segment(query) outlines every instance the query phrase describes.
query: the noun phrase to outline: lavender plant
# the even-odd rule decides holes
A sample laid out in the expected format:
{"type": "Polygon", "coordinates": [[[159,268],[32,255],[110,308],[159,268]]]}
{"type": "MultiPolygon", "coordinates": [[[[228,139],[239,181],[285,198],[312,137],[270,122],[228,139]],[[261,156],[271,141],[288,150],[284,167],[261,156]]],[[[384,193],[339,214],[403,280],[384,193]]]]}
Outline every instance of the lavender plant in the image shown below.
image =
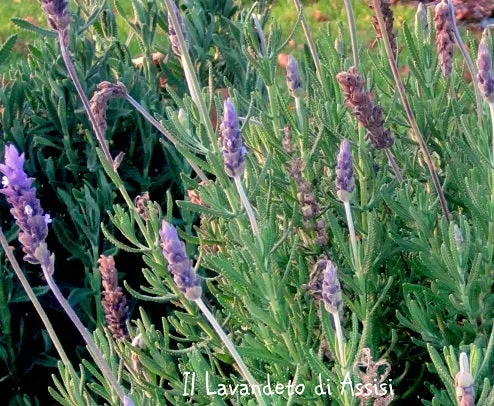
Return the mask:
{"type": "MultiPolygon", "coordinates": [[[[124,396],[114,396],[101,363],[84,361],[78,369],[63,358],[50,393],[60,404],[137,404],[307,404],[370,405],[404,404],[421,398],[424,405],[491,405],[494,395],[491,367],[494,357],[492,270],[494,247],[490,126],[478,126],[473,86],[453,69],[448,83],[440,78],[446,61],[433,46],[435,34],[429,15],[430,32],[393,27],[393,14],[385,1],[373,0],[374,27],[382,45],[370,50],[358,49],[351,10],[347,6],[349,27],[324,30],[315,42],[306,23],[300,2],[294,1],[310,52],[289,62],[284,79],[275,60],[295,30],[285,37],[267,16],[255,16],[256,6],[239,13],[235,33],[242,55],[236,83],[216,72],[207,78],[197,74],[194,4],[168,1],[164,4],[135,2],[136,13],[145,14],[133,26],[143,45],[143,70],[129,68],[108,53],[111,41],[96,40],[102,70],[90,69],[80,55],[78,33],[80,14],[69,15],[64,3],[45,5],[63,58],[57,69],[69,74],[74,84],[59,76],[53,96],[47,89],[29,93],[28,104],[62,100],[76,88],[81,100],[71,98],[69,104],[87,108],[74,110],[77,120],[68,127],[63,108],[47,108],[48,120],[38,122],[59,126],[63,135],[81,132],[84,149],[72,162],[84,162],[94,176],[83,179],[88,191],[64,199],[71,204],[88,202],[104,184],[111,192],[95,217],[106,242],[92,235],[92,283],[102,283],[102,298],[96,289],[90,293],[101,301],[106,319],[95,316],[90,355],[100,352],[110,371],[117,371],[124,396]],[[140,154],[147,163],[156,152],[158,134],[163,135],[163,158],[176,168],[172,190],[156,175],[143,184],[128,176],[140,154]],[[184,74],[182,88],[158,88],[155,78],[172,67],[184,74]],[[136,151],[117,137],[128,129],[127,114],[139,124],[131,128],[148,142],[136,151]],[[169,47],[160,48],[167,62],[151,63],[158,37],[169,47]],[[119,283],[111,255],[115,258],[123,281],[119,283]],[[117,77],[104,76],[109,67],[117,70],[117,77]],[[406,177],[402,180],[394,162],[398,162],[406,177]],[[216,90],[225,85],[229,98],[216,90]],[[365,145],[365,128],[372,148],[365,145]],[[406,61],[409,71],[398,69],[406,61]],[[390,162],[393,172],[383,169],[390,162]]],[[[47,226],[45,214],[30,192],[31,179],[17,178],[25,187],[31,211],[24,206],[14,213],[20,220],[19,238],[25,255],[53,270],[53,261],[44,244],[47,226]]],[[[30,145],[14,118],[21,110],[14,84],[3,90],[15,100],[5,104],[2,125],[8,140],[20,146],[30,145]]],[[[479,49],[479,85],[489,90],[490,44],[485,39],[479,49]]],[[[70,145],[25,124],[37,142],[68,150],[70,145]]],[[[50,159],[31,148],[24,148],[33,174],[54,173],[48,164],[38,173],[34,164],[50,159]]],[[[45,44],[54,56],[59,54],[51,39],[45,44]]],[[[19,154],[0,168],[8,172],[19,154]]],[[[31,66],[37,84],[40,64],[31,66]]],[[[462,62],[450,54],[452,67],[462,62]]],[[[217,54],[229,52],[220,46],[217,54]]]]}

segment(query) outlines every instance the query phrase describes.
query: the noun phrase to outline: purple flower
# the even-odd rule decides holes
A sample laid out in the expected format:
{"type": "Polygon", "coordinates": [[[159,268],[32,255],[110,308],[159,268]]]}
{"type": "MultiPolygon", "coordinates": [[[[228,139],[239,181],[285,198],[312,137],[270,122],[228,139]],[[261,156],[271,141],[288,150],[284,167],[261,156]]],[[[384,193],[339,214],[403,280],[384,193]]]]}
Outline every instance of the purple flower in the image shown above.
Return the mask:
{"type": "Polygon", "coordinates": [[[244,147],[239,127],[239,120],[234,108],[229,99],[224,101],[224,114],[222,123],[220,127],[222,135],[224,163],[224,169],[228,176],[233,177],[242,175],[245,167],[245,156],[247,152],[246,148],[244,147]]]}
{"type": "MultiPolygon", "coordinates": [[[[181,53],[179,43],[178,36],[171,18],[168,14],[168,21],[169,37],[172,47],[173,52],[180,57],[181,53]]],[[[178,8],[173,0],[169,2],[179,24],[182,35],[185,41],[187,42],[187,33],[182,17],[178,8]]]]}
{"type": "Polygon", "coordinates": [[[179,239],[176,228],[163,219],[160,234],[162,243],[163,253],[168,263],[168,268],[174,280],[181,292],[183,292],[188,299],[193,300],[200,299],[202,292],[200,281],[200,277],[194,272],[191,261],[188,257],[185,250],[185,244],[179,239]]]}
{"type": "Polygon", "coordinates": [[[345,138],[341,143],[337,159],[336,174],[336,187],[338,198],[342,201],[349,201],[354,188],[354,177],[353,172],[351,151],[349,141],[345,138]]]}
{"type": "Polygon", "coordinates": [[[40,0],[41,7],[46,14],[48,22],[51,28],[62,33],[63,33],[65,45],[68,43],[68,39],[67,30],[71,22],[71,18],[68,12],[67,7],[67,0],[40,0]]]}
{"type": "Polygon", "coordinates": [[[3,175],[2,182],[4,188],[0,190],[7,198],[12,207],[11,212],[15,219],[20,229],[19,236],[19,240],[23,246],[23,250],[25,254],[24,260],[30,263],[46,265],[45,263],[49,258],[49,253],[46,249],[36,251],[44,242],[48,234],[48,225],[51,221],[49,215],[44,213],[36,196],[36,190],[32,186],[33,178],[29,178],[23,169],[25,159],[23,154],[19,154],[15,146],[11,145],[5,146],[4,164],[0,164],[0,171],[3,175]],[[40,253],[46,251],[41,257],[40,253]]]}
{"type": "Polygon", "coordinates": [[[478,57],[477,59],[478,73],[477,78],[478,76],[479,87],[481,91],[483,96],[488,100],[494,93],[494,73],[492,69],[492,65],[491,54],[487,44],[485,34],[479,45],[478,57]]]}
{"type": "Polygon", "coordinates": [[[325,307],[328,312],[333,314],[338,313],[341,319],[343,308],[343,301],[342,297],[341,286],[337,276],[337,268],[330,260],[326,260],[326,267],[323,272],[322,291],[322,297],[325,307]]]}
{"type": "Polygon", "coordinates": [[[302,87],[302,83],[298,63],[296,59],[292,55],[288,55],[288,62],[286,66],[286,71],[287,85],[291,95],[294,97],[300,97],[298,98],[304,97],[304,90],[302,87]]]}

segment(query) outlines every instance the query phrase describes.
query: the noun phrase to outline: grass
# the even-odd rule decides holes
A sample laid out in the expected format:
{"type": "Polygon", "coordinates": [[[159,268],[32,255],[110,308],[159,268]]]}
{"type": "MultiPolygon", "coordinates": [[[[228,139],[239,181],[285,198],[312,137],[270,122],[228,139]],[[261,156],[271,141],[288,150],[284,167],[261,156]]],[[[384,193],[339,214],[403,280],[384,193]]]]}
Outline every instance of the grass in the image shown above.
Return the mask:
{"type": "MultiPolygon", "coordinates": [[[[39,0],[2,0],[0,6],[0,43],[4,42],[10,35],[16,33],[18,37],[15,47],[15,54],[17,58],[23,57],[27,52],[27,44],[34,38],[34,34],[22,30],[10,21],[11,17],[26,18],[34,24],[46,27],[46,20],[39,5],[39,0]]],[[[327,25],[340,21],[346,22],[346,17],[343,5],[343,0],[315,0],[304,3],[305,13],[312,32],[316,34],[327,25]],[[316,20],[317,15],[320,21],[316,20]]],[[[296,20],[296,13],[292,0],[275,0],[272,16],[276,21],[280,21],[285,32],[289,32],[296,20]]],[[[354,0],[353,4],[357,22],[357,28],[362,35],[369,33],[372,29],[371,22],[371,13],[364,0],[354,0]]],[[[396,26],[397,30],[405,19],[409,21],[415,9],[408,6],[395,6],[396,26]]],[[[304,42],[303,34],[300,28],[295,37],[295,42],[300,43],[304,42]]],[[[121,2],[130,13],[131,7],[130,0],[125,0],[121,2]]],[[[126,28],[122,22],[122,31],[126,33],[126,28]]],[[[15,63],[15,57],[10,63],[15,63]]]]}

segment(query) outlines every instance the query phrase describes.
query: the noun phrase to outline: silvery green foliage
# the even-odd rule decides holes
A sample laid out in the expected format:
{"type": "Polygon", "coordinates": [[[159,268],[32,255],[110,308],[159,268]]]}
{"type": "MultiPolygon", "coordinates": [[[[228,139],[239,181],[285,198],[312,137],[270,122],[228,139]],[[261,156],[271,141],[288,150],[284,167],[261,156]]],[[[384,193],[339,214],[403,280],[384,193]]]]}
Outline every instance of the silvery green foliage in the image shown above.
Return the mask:
{"type": "MultiPolygon", "coordinates": [[[[240,131],[249,153],[242,178],[260,226],[262,247],[254,237],[233,183],[224,172],[222,155],[211,150],[197,110],[190,97],[167,89],[174,103],[165,109],[156,100],[160,96],[135,73],[125,73],[130,64],[127,52],[120,53],[127,65],[108,51],[109,43],[100,42],[105,57],[92,69],[104,80],[105,65],[120,67],[123,83],[159,117],[179,142],[176,151],[164,142],[168,160],[174,159],[183,184],[174,184],[175,193],[193,198],[161,199],[166,173],[149,178],[150,164],[142,170],[157,202],[149,202],[144,227],[140,228],[134,210],[119,203],[105,205],[110,221],[101,229],[109,242],[144,265],[123,270],[126,289],[136,299],[128,340],[115,342],[99,323],[94,337],[136,405],[177,404],[254,404],[251,396],[208,394],[205,390],[242,382],[229,354],[195,306],[179,291],[169,272],[158,239],[162,219],[174,224],[200,274],[207,303],[237,346],[242,357],[259,382],[286,383],[290,380],[307,387],[301,395],[284,393],[267,397],[270,404],[328,404],[328,396],[313,394],[319,378],[333,386],[332,404],[359,405],[359,397],[343,397],[339,391],[348,371],[353,381],[366,378],[351,368],[362,359],[362,350],[369,347],[374,359],[385,358],[390,365],[396,405],[422,398],[425,405],[457,405],[455,382],[460,352],[468,353],[477,405],[491,406],[494,396],[491,368],[494,356],[492,271],[494,247],[494,205],[492,201],[489,124],[479,128],[473,109],[474,101],[471,85],[460,76],[461,69],[452,69],[455,98],[451,98],[450,83],[441,76],[432,30],[412,32],[406,22],[398,34],[410,69],[407,79],[407,92],[422,132],[426,134],[453,215],[450,225],[445,220],[429,181],[428,171],[414,142],[408,138],[409,128],[401,105],[397,101],[382,47],[362,53],[362,68],[383,108],[386,125],[396,136],[394,153],[404,169],[404,184],[397,184],[383,156],[374,154],[344,103],[335,75],[351,66],[351,50],[342,56],[333,46],[336,36],[348,45],[345,28],[322,33],[317,45],[324,72],[323,83],[319,83],[309,58],[299,58],[306,93],[304,121],[297,120],[292,98],[283,80],[277,80],[276,59],[286,40],[272,22],[263,20],[268,49],[262,50],[247,11],[242,11],[243,69],[238,71],[237,86],[228,86],[241,121],[240,131]],[[319,247],[314,230],[304,230],[301,209],[287,169],[289,158],[283,149],[281,128],[291,127],[292,155],[305,156],[304,174],[321,208],[320,215],[328,225],[329,244],[319,247]],[[310,272],[323,255],[337,263],[344,306],[342,323],[345,340],[345,365],[336,362],[335,330],[326,312],[321,311],[320,292],[306,288],[319,285],[321,275],[310,272]],[[351,141],[355,182],[352,202],[360,261],[352,261],[344,210],[335,190],[337,152],[342,138],[351,141]],[[177,151],[200,166],[211,177],[208,183],[199,183],[181,160],[177,151]],[[191,392],[191,374],[195,374],[195,392],[191,392]],[[132,279],[139,272],[140,280],[132,279]]],[[[61,366],[50,392],[60,404],[117,404],[96,368],[85,360],[75,373],[61,366]]],[[[21,110],[15,97],[3,117],[8,136],[22,145],[24,137],[11,109],[21,110]]],[[[80,141],[85,147],[94,177],[88,180],[88,188],[95,188],[105,181],[91,144],[80,141]]],[[[65,132],[64,111],[55,105],[46,111],[50,119],[36,118],[65,132]]],[[[65,99],[66,93],[56,89],[27,93],[39,103],[65,99]]],[[[222,115],[222,98],[203,80],[203,98],[222,115]]],[[[115,127],[129,107],[118,100],[109,119],[115,127]]],[[[63,146],[64,139],[42,134],[36,141],[63,146]]],[[[140,175],[123,185],[137,197],[140,175]]],[[[144,161],[152,159],[148,145],[138,137],[144,161]]],[[[37,62],[31,68],[38,82],[45,64],[37,62]]],[[[136,131],[144,138],[152,131],[141,121],[136,131]]],[[[21,82],[4,91],[15,95],[21,82]]],[[[163,7],[149,1],[160,16],[163,7]]],[[[57,55],[49,42],[44,48],[57,55]]],[[[114,182],[109,167],[103,168],[114,182]]],[[[130,145],[117,144],[127,152],[130,145]]]]}

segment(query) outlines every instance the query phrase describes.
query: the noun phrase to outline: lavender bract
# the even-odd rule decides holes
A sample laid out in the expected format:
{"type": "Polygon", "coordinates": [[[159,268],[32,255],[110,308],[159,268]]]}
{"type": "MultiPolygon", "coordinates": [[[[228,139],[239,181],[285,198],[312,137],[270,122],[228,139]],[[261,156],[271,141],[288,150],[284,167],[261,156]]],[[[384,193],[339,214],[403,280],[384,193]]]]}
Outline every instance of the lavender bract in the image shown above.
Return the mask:
{"type": "Polygon", "coordinates": [[[2,183],[4,187],[0,192],[6,196],[8,201],[12,207],[11,212],[15,219],[20,229],[19,236],[19,240],[23,246],[24,256],[24,261],[34,264],[44,264],[49,258],[49,254],[46,254],[46,249],[36,251],[44,242],[48,234],[48,225],[51,221],[50,216],[44,213],[36,196],[36,191],[32,184],[34,179],[28,177],[23,168],[25,161],[24,154],[19,154],[14,145],[8,145],[5,147],[4,164],[0,164],[0,172],[4,175],[2,179],[2,183]],[[43,253],[43,256],[37,255],[43,253]]]}
{"type": "Polygon", "coordinates": [[[351,151],[349,140],[345,139],[341,143],[337,159],[336,174],[336,187],[338,198],[342,201],[349,201],[352,193],[354,189],[354,180],[351,151]]]}
{"type": "Polygon", "coordinates": [[[194,272],[191,261],[188,257],[185,250],[185,244],[179,239],[176,228],[163,219],[160,234],[162,243],[163,253],[168,263],[168,268],[174,280],[181,292],[183,292],[188,299],[193,300],[200,299],[202,292],[199,276],[194,272]]]}
{"type": "Polygon", "coordinates": [[[220,127],[223,145],[224,169],[228,176],[232,177],[241,176],[245,167],[245,156],[247,151],[243,144],[239,126],[239,120],[234,108],[229,99],[224,101],[224,111],[223,120],[220,127]]]}
{"type": "Polygon", "coordinates": [[[40,0],[41,7],[47,16],[47,20],[51,28],[63,34],[64,41],[64,45],[68,45],[68,36],[67,31],[72,19],[69,14],[67,8],[67,0],[40,0]]]}
{"type": "MultiPolygon", "coordinates": [[[[173,52],[178,56],[181,57],[181,52],[178,37],[172,20],[169,14],[168,19],[168,23],[169,37],[172,47],[173,52]]],[[[180,11],[176,5],[174,1],[170,1],[171,7],[172,8],[180,27],[181,32],[184,39],[187,43],[187,33],[180,11]]]]}
{"type": "Polygon", "coordinates": [[[286,66],[286,73],[287,85],[291,95],[295,97],[301,98],[304,97],[304,90],[302,86],[302,82],[301,80],[299,66],[297,61],[292,55],[288,55],[288,62],[286,66]]]}
{"type": "Polygon", "coordinates": [[[340,282],[337,276],[337,269],[333,262],[329,260],[326,261],[326,266],[323,272],[322,291],[322,297],[325,307],[328,312],[333,314],[338,313],[338,315],[342,316],[343,308],[343,302],[340,282]]]}
{"type": "Polygon", "coordinates": [[[484,98],[489,100],[494,94],[494,73],[492,69],[492,57],[487,44],[485,35],[484,35],[479,45],[478,57],[477,59],[478,73],[477,78],[478,76],[479,87],[484,98]]]}
{"type": "Polygon", "coordinates": [[[118,286],[118,274],[113,257],[101,255],[98,262],[102,280],[103,292],[102,306],[105,314],[105,319],[113,337],[117,340],[128,338],[129,335],[126,323],[128,319],[128,308],[126,298],[122,291],[122,288],[118,286]]]}

